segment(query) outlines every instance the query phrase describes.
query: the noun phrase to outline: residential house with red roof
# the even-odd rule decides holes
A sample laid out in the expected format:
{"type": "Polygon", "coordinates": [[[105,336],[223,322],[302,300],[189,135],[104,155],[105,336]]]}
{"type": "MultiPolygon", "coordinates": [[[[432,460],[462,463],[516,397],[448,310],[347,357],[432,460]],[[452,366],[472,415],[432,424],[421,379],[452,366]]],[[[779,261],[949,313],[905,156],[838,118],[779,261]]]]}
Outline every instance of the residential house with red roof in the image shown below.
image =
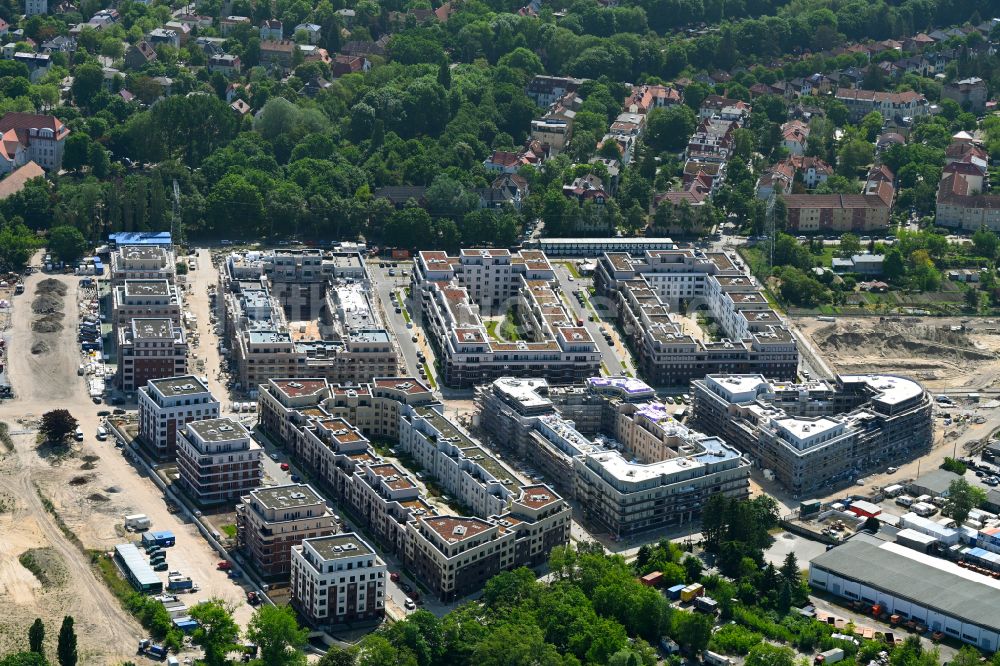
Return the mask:
{"type": "Polygon", "coordinates": [[[0,144],[2,148],[0,156],[0,173],[7,174],[31,160],[47,170],[61,170],[65,141],[70,131],[56,116],[14,112],[9,112],[0,119],[0,144]]]}

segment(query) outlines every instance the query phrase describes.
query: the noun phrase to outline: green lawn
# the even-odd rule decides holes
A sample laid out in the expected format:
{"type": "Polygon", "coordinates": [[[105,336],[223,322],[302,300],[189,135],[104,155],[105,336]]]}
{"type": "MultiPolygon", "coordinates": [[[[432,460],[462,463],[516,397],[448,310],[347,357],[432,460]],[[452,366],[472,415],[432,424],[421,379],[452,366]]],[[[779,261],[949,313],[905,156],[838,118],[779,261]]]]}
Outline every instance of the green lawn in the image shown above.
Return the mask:
{"type": "Polygon", "coordinates": [[[228,524],[220,526],[220,530],[230,538],[236,538],[237,533],[237,529],[235,524],[228,524]]]}

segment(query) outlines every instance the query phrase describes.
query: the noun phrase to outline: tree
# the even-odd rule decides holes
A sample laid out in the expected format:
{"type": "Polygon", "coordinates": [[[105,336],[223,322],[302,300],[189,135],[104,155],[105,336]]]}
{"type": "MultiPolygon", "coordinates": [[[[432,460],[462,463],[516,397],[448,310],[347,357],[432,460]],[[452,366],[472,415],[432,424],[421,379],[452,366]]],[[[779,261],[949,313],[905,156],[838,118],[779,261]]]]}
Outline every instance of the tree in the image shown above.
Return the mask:
{"type": "Polygon", "coordinates": [[[78,170],[88,163],[89,150],[92,140],[88,135],[82,132],[73,132],[65,141],[63,157],[63,167],[68,170],[78,170]]]}
{"type": "Polygon", "coordinates": [[[326,653],[319,661],[317,666],[354,666],[355,662],[355,654],[353,650],[333,646],[328,649],[326,653]]]}
{"type": "Polygon", "coordinates": [[[299,648],[307,642],[308,630],[299,627],[293,610],[288,606],[279,606],[263,605],[255,612],[248,625],[246,634],[248,639],[260,647],[260,661],[268,666],[290,666],[305,663],[305,657],[299,648]]]}
{"type": "Polygon", "coordinates": [[[746,666],[795,666],[795,653],[789,647],[781,647],[762,642],[750,649],[745,662],[746,666]]]}
{"type": "Polygon", "coordinates": [[[35,620],[29,629],[28,635],[29,639],[29,651],[40,654],[44,652],[43,646],[45,631],[44,624],[40,617],[35,619],[35,620]]]}
{"type": "Polygon", "coordinates": [[[74,98],[79,106],[89,107],[102,88],[104,80],[103,71],[99,65],[91,63],[84,63],[75,68],[73,81],[71,88],[74,98]]]}
{"type": "Polygon", "coordinates": [[[73,263],[82,256],[89,246],[80,230],[72,226],[64,225],[52,228],[49,233],[48,242],[49,250],[59,259],[67,263],[73,263]]]}
{"type": "Polygon", "coordinates": [[[949,486],[946,508],[950,516],[959,523],[964,522],[972,509],[976,508],[986,500],[986,493],[981,489],[970,484],[963,477],[952,481],[949,486]]]}
{"type": "Polygon", "coordinates": [[[696,127],[698,118],[690,107],[679,105],[670,107],[651,110],[647,116],[645,139],[646,145],[657,152],[664,151],[675,151],[684,147],[696,127]]]}
{"type": "Polygon", "coordinates": [[[892,247],[887,251],[883,261],[883,273],[889,281],[895,281],[902,277],[905,273],[905,263],[901,251],[896,247],[892,247]]]}
{"type": "Polygon", "coordinates": [[[870,143],[861,138],[855,138],[847,141],[842,145],[838,153],[838,170],[840,174],[850,178],[856,177],[858,170],[872,162],[874,154],[874,146],[870,143]]]}
{"type": "Polygon", "coordinates": [[[1000,237],[995,233],[985,227],[982,227],[973,234],[972,239],[976,252],[980,256],[990,260],[996,257],[997,251],[1000,246],[1000,237]]]}
{"type": "Polygon", "coordinates": [[[239,628],[232,617],[232,608],[228,603],[216,598],[198,604],[190,609],[190,616],[199,623],[199,627],[193,632],[192,639],[195,644],[201,646],[205,652],[204,662],[208,666],[222,666],[228,662],[226,655],[230,652],[238,649],[239,628]]]}
{"type": "Polygon", "coordinates": [[[671,637],[689,653],[693,655],[699,653],[707,647],[710,639],[713,623],[706,615],[695,613],[674,612],[672,616],[671,629],[671,637]]]}
{"type": "Polygon", "coordinates": [[[858,236],[852,233],[845,233],[840,237],[839,256],[843,258],[848,258],[861,253],[861,245],[858,236]]]}
{"type": "Polygon", "coordinates": [[[53,444],[62,444],[70,434],[74,432],[78,426],[78,421],[65,409],[56,409],[43,414],[39,430],[46,442],[53,444]]]}
{"type": "Polygon", "coordinates": [[[78,658],[77,649],[77,639],[74,627],[74,621],[72,616],[65,616],[62,623],[58,637],[57,650],[58,663],[62,666],[76,666],[78,658]]]}
{"type": "Polygon", "coordinates": [[[782,579],[787,582],[793,585],[798,585],[801,580],[801,571],[797,561],[797,558],[794,552],[789,552],[786,556],[779,570],[782,579]]]}

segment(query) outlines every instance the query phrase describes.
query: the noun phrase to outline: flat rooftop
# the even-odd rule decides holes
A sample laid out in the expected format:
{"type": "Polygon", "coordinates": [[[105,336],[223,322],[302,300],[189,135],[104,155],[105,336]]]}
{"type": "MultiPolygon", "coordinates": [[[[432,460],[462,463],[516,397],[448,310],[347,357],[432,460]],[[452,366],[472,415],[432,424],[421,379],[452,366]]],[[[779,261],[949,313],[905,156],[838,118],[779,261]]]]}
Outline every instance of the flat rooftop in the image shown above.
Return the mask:
{"type": "Polygon", "coordinates": [[[374,555],[374,550],[364,541],[354,533],[342,533],[328,536],[305,539],[303,543],[307,543],[323,560],[334,560],[368,554],[374,555]]]}
{"type": "Polygon", "coordinates": [[[209,392],[208,387],[197,377],[193,375],[180,376],[160,379],[149,380],[149,384],[155,386],[158,391],[166,396],[183,396],[209,392]]]}
{"type": "Polygon", "coordinates": [[[897,404],[918,397],[924,393],[923,387],[918,383],[907,378],[890,375],[840,375],[840,379],[845,383],[860,382],[866,383],[877,395],[872,399],[888,404],[897,404]]]}
{"type": "Polygon", "coordinates": [[[479,535],[494,526],[480,518],[446,516],[423,518],[423,523],[448,543],[455,543],[479,535]]]}
{"type": "Polygon", "coordinates": [[[149,338],[170,338],[174,337],[174,329],[172,321],[166,318],[134,318],[132,321],[132,330],[134,338],[138,339],[149,338]]]}
{"type": "Polygon", "coordinates": [[[250,493],[263,507],[270,509],[286,509],[323,504],[324,501],[311,486],[304,484],[290,484],[254,489],[250,493]]]}
{"type": "Polygon", "coordinates": [[[189,422],[187,426],[206,442],[221,442],[251,437],[250,433],[240,422],[227,418],[220,418],[189,422]]]}
{"type": "Polygon", "coordinates": [[[831,573],[898,597],[904,598],[927,608],[994,631],[1000,631],[1000,581],[960,567],[950,561],[924,554],[900,544],[884,541],[875,536],[859,534],[842,544],[814,558],[810,564],[831,573]]]}
{"type": "Polygon", "coordinates": [[[328,383],[323,379],[272,379],[271,382],[274,387],[286,396],[290,398],[295,398],[307,395],[314,395],[324,390],[328,383]]]}
{"type": "Polygon", "coordinates": [[[168,281],[164,279],[162,280],[125,280],[124,288],[126,296],[166,296],[170,294],[170,285],[168,281]]]}
{"type": "Polygon", "coordinates": [[[131,245],[118,247],[118,254],[123,258],[127,260],[146,260],[165,259],[167,254],[165,248],[158,246],[140,246],[131,245]]]}

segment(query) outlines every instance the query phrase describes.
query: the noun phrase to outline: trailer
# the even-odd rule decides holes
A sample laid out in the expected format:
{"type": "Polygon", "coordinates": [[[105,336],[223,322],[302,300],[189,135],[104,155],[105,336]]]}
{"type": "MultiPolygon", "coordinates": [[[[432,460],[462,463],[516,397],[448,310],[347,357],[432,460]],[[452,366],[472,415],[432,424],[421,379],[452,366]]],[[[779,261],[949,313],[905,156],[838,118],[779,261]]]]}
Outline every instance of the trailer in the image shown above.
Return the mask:
{"type": "Polygon", "coordinates": [[[171,576],[168,578],[167,589],[171,591],[188,590],[192,589],[193,585],[193,582],[190,576],[171,576]]]}
{"type": "Polygon", "coordinates": [[[149,518],[144,514],[125,515],[125,528],[137,531],[149,529],[151,522],[149,518]]]}
{"type": "Polygon", "coordinates": [[[142,545],[147,548],[151,546],[170,547],[176,544],[176,539],[174,533],[169,530],[162,530],[144,533],[142,537],[142,545]]]}
{"type": "Polygon", "coordinates": [[[681,584],[677,584],[667,589],[667,594],[670,600],[675,601],[680,599],[682,590],[687,586],[681,584]]]}
{"type": "Polygon", "coordinates": [[[698,583],[694,583],[683,588],[680,595],[681,601],[685,602],[689,602],[701,595],[704,594],[704,586],[698,583]]]}
{"type": "Polygon", "coordinates": [[[662,571],[655,571],[641,577],[640,581],[643,585],[651,587],[657,587],[661,584],[663,577],[662,571]]]}
{"type": "Polygon", "coordinates": [[[703,651],[703,662],[712,666],[733,666],[734,662],[732,658],[707,650],[703,651]]]}
{"type": "Polygon", "coordinates": [[[818,654],[815,658],[814,663],[818,665],[822,664],[826,666],[837,663],[845,658],[845,653],[843,649],[839,648],[834,648],[818,654]]]}
{"type": "Polygon", "coordinates": [[[699,596],[694,599],[694,606],[696,610],[705,613],[714,614],[718,612],[718,602],[710,597],[706,596],[699,596]]]}

